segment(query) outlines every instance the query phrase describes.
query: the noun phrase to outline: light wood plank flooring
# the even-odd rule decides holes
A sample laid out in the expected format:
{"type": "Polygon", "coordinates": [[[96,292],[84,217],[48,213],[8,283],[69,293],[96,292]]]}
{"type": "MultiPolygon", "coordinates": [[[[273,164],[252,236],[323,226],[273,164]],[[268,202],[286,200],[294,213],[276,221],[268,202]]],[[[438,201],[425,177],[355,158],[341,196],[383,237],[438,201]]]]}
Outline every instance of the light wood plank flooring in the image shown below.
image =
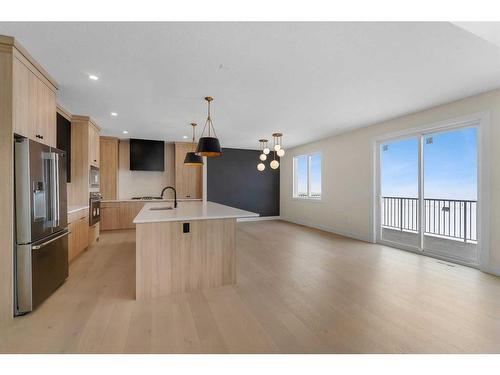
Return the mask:
{"type": "Polygon", "coordinates": [[[134,231],[103,232],[100,241],[71,264],[69,280],[34,313],[15,319],[11,326],[2,329],[0,337],[0,352],[49,353],[462,353],[483,353],[500,352],[500,279],[472,269],[378,245],[369,244],[281,221],[238,223],[237,240],[238,285],[146,301],[134,301],[134,231]]]}

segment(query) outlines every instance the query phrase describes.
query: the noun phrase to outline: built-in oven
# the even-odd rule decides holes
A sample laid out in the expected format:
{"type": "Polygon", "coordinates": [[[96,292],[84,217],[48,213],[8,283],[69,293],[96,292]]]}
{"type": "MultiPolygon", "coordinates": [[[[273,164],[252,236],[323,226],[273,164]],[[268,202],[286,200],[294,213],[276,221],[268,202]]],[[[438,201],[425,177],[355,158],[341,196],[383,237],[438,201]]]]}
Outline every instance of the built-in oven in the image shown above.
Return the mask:
{"type": "Polygon", "coordinates": [[[99,168],[94,166],[90,166],[89,175],[89,187],[92,189],[99,188],[100,184],[99,168]]]}
{"type": "Polygon", "coordinates": [[[89,204],[89,226],[92,226],[100,221],[100,207],[102,196],[100,193],[96,192],[92,192],[90,193],[89,204]]]}

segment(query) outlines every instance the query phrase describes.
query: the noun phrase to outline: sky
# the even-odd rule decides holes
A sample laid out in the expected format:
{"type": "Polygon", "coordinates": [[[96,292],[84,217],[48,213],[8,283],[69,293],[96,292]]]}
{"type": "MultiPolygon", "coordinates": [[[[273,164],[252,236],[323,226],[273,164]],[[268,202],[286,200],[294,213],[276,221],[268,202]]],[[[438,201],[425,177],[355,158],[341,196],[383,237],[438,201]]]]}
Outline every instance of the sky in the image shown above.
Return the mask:
{"type": "MultiPolygon", "coordinates": [[[[465,128],[441,133],[436,133],[424,137],[424,198],[429,198],[473,200],[477,200],[477,128],[465,128]]],[[[381,190],[382,196],[408,197],[418,197],[418,137],[405,140],[397,141],[381,145],[381,190]]]]}

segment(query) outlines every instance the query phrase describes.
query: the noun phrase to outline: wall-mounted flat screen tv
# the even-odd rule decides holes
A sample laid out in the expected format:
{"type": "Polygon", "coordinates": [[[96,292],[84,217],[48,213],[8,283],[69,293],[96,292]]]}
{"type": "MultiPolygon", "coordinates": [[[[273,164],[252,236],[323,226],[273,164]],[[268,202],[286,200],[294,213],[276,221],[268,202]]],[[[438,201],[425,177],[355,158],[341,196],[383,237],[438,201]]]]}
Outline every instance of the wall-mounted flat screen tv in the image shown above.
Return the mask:
{"type": "Polygon", "coordinates": [[[136,139],[130,139],[130,170],[143,171],[164,171],[164,161],[165,145],[163,141],[136,139]]]}

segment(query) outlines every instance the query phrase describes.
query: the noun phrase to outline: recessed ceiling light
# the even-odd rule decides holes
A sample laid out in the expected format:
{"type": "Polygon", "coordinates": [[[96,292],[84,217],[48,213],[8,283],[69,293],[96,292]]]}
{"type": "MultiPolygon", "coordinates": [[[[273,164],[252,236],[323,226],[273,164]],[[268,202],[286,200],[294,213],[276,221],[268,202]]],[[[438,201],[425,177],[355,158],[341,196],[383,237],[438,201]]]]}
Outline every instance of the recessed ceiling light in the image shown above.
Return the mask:
{"type": "Polygon", "coordinates": [[[124,129],[123,134],[128,134],[128,132],[129,131],[125,130],[124,129]]]}
{"type": "Polygon", "coordinates": [[[88,77],[89,79],[94,80],[95,80],[95,81],[99,79],[99,77],[95,75],[90,74],[88,77]]]}
{"type": "Polygon", "coordinates": [[[189,138],[186,134],[185,136],[184,134],[183,139],[188,139],[189,138]]]}
{"type": "Polygon", "coordinates": [[[110,115],[114,117],[118,116],[119,115],[115,112],[111,112],[110,115]]]}

